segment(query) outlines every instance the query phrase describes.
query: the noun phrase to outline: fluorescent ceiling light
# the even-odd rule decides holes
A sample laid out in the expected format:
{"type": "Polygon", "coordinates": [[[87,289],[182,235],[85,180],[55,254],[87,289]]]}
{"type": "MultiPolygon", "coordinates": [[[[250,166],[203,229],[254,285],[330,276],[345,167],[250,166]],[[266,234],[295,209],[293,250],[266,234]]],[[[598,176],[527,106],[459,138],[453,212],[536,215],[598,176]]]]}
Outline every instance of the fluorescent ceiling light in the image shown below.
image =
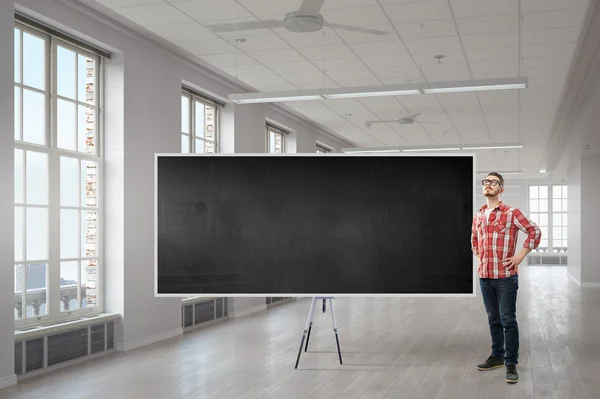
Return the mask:
{"type": "Polygon", "coordinates": [[[499,79],[487,79],[464,81],[428,83],[424,84],[422,91],[427,94],[451,93],[462,92],[482,91],[495,90],[501,90],[522,89],[527,87],[528,82],[528,78],[503,78],[499,79]]]}
{"type": "MultiPolygon", "coordinates": [[[[494,171],[499,173],[502,175],[519,175],[523,174],[523,171],[519,170],[515,171],[494,171]]],[[[478,175],[482,175],[487,176],[492,170],[488,171],[490,172],[486,172],[478,171],[477,173],[478,175]]]]}
{"type": "Polygon", "coordinates": [[[300,101],[311,100],[320,100],[323,98],[319,95],[306,95],[304,96],[275,97],[254,98],[234,100],[235,103],[240,104],[265,103],[274,102],[300,101]]]}
{"type": "Polygon", "coordinates": [[[380,150],[374,149],[372,150],[345,150],[342,152],[349,153],[371,153],[375,152],[384,153],[389,153],[400,152],[400,150],[394,149],[382,149],[380,150]]]}
{"type": "Polygon", "coordinates": [[[541,169],[540,168],[539,173],[546,173],[546,170],[545,169],[541,169]]]}
{"type": "Polygon", "coordinates": [[[418,149],[420,148],[415,149],[412,148],[408,149],[403,149],[402,152],[417,152],[436,151],[458,151],[461,149],[459,148],[426,148],[418,149]]]}
{"type": "Polygon", "coordinates": [[[362,92],[358,91],[349,92],[345,93],[339,93],[323,94],[323,97],[327,99],[357,98],[366,97],[392,96],[411,95],[416,94],[420,94],[420,91],[417,89],[411,89],[407,90],[401,90],[379,91],[371,91],[373,92],[366,91],[362,92]]]}

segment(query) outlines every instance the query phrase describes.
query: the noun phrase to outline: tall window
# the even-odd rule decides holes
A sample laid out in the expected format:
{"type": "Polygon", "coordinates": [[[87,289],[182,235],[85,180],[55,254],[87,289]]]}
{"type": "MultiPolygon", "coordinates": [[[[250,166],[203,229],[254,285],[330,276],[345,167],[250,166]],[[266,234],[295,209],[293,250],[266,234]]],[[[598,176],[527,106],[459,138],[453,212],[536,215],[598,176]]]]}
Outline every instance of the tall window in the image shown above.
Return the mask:
{"type": "Polygon", "coordinates": [[[14,318],[17,327],[73,318],[82,314],[102,311],[102,233],[102,158],[99,116],[101,105],[100,81],[101,57],[22,23],[16,23],[14,33],[14,57],[15,61],[14,90],[15,187],[14,194],[15,229],[14,318]]]}
{"type": "Polygon", "coordinates": [[[269,153],[285,153],[285,132],[282,130],[275,127],[271,125],[267,124],[266,127],[267,151],[269,153]]]}
{"type": "Polygon", "coordinates": [[[542,238],[536,252],[567,252],[567,185],[553,185],[555,186],[542,185],[538,186],[530,186],[529,195],[529,204],[531,219],[540,227],[542,234],[542,238]]]}
{"type": "Polygon", "coordinates": [[[184,90],[181,97],[182,123],[181,149],[182,153],[218,153],[219,105],[204,98],[184,90]]]}

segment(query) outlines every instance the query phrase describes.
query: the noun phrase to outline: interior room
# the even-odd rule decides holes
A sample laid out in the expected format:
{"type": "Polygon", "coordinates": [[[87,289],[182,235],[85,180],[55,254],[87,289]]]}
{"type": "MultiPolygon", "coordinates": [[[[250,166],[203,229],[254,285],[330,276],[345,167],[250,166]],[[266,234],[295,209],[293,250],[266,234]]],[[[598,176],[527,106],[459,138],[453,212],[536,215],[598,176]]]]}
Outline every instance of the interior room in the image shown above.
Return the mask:
{"type": "MultiPolygon", "coordinates": [[[[0,187],[0,399],[9,398],[431,398],[548,398],[593,399],[600,397],[600,265],[595,248],[600,234],[600,4],[593,0],[6,0],[0,1],[0,187]],[[325,299],[295,292],[284,295],[156,295],[156,170],[157,153],[200,158],[242,155],[312,159],[459,155],[473,157],[471,216],[487,218],[486,212],[520,212],[535,228],[514,227],[515,239],[493,233],[525,255],[519,259],[516,319],[518,323],[518,365],[509,359],[509,337],[506,341],[506,358],[493,371],[479,365],[494,353],[492,331],[507,335],[506,298],[495,299],[503,318],[492,328],[492,315],[482,297],[481,258],[470,239],[471,222],[464,224],[464,251],[473,253],[473,295],[334,295],[325,299]],[[500,190],[501,207],[493,209],[486,189],[500,190]],[[509,364],[517,365],[518,379],[509,380],[509,364]]],[[[440,169],[430,182],[440,194],[438,214],[452,191],[448,170],[440,169]]],[[[398,257],[397,266],[422,270],[439,248],[434,239],[415,262],[398,257]]],[[[260,194],[273,196],[295,177],[289,175],[260,194]]],[[[436,228],[424,223],[422,232],[436,228]]]]}

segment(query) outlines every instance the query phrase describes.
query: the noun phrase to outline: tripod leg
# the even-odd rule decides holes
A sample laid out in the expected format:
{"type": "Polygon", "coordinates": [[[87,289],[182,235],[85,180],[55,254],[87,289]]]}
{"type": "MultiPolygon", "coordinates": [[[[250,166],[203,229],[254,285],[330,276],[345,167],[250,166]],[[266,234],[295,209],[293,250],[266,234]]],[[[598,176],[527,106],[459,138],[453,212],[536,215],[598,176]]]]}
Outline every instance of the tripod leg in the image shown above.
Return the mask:
{"type": "Polygon", "coordinates": [[[339,341],[338,334],[335,317],[333,306],[332,299],[330,299],[329,298],[332,317],[333,324],[337,347],[340,364],[344,364],[342,363],[342,359],[339,341]]]}
{"type": "Polygon", "coordinates": [[[312,322],[311,320],[309,327],[307,336],[306,340],[305,351],[304,349],[305,353],[307,350],[310,337],[310,335],[312,327],[312,322]]]}
{"type": "Polygon", "coordinates": [[[309,326],[312,322],[313,313],[316,301],[316,298],[313,297],[309,311],[302,338],[297,358],[295,366],[295,369],[297,369],[305,339],[308,332],[309,326]]]}

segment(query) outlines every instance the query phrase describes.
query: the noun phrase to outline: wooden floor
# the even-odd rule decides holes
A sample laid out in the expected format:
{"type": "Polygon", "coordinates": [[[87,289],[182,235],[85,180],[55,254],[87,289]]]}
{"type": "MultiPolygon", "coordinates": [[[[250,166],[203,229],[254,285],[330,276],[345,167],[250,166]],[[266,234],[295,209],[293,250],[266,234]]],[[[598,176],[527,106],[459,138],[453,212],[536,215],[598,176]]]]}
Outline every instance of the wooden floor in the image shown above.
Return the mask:
{"type": "Polygon", "coordinates": [[[504,369],[482,372],[474,367],[490,354],[491,343],[486,317],[481,298],[403,298],[399,299],[339,298],[334,301],[344,364],[338,363],[330,313],[316,313],[308,353],[303,353],[298,370],[293,369],[310,300],[301,300],[278,306],[259,314],[203,328],[173,339],[125,353],[119,353],[30,380],[0,392],[0,398],[56,399],[95,398],[143,399],[170,398],[369,398],[445,398],[537,398],[600,399],[600,289],[581,289],[568,280],[565,267],[522,267],[517,312],[520,328],[520,383],[509,386],[504,379],[504,369]]]}

